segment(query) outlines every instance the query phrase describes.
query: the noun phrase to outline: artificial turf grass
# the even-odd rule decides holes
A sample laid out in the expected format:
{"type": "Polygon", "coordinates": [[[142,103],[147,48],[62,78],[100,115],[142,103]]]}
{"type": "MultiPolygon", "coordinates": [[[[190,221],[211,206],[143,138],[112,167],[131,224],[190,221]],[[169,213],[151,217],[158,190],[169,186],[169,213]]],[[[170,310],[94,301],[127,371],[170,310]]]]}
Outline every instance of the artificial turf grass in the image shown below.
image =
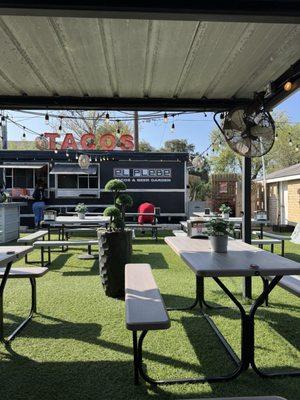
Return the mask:
{"type": "MultiPolygon", "coordinates": [[[[131,333],[125,329],[124,316],[124,302],[106,297],[100,285],[97,262],[78,260],[79,249],[70,249],[68,253],[54,253],[50,272],[38,281],[38,314],[22,334],[13,342],[10,350],[2,346],[0,351],[1,399],[95,399],[142,399],[150,396],[162,398],[194,398],[224,396],[261,395],[280,395],[289,399],[300,399],[299,378],[271,379],[261,379],[250,370],[235,380],[227,383],[164,386],[154,389],[142,382],[139,387],[133,387],[131,333]]],[[[149,333],[145,340],[145,365],[150,375],[156,377],[195,376],[202,373],[212,374],[224,371],[229,372],[233,367],[228,358],[203,319],[195,312],[170,312],[172,322],[170,330],[149,333]]],[[[300,300],[277,287],[270,297],[270,308],[260,308],[256,325],[258,335],[257,346],[257,364],[271,368],[290,365],[299,366],[300,300]]],[[[134,241],[133,262],[148,262],[152,265],[155,278],[168,306],[184,305],[192,301],[195,290],[194,276],[176,254],[161,240],[157,243],[145,236],[134,241]]],[[[29,302],[29,284],[24,281],[10,280],[6,293],[5,305],[8,327],[23,315],[29,302]]],[[[213,318],[238,354],[240,335],[238,313],[234,310],[213,311],[213,318]]],[[[230,304],[212,280],[206,279],[207,299],[213,303],[230,304]]],[[[235,294],[240,295],[241,279],[226,279],[226,283],[235,294]]],[[[287,243],[287,254],[296,253],[300,260],[300,247],[287,243]]],[[[254,279],[254,296],[261,290],[261,281],[254,279]]]]}

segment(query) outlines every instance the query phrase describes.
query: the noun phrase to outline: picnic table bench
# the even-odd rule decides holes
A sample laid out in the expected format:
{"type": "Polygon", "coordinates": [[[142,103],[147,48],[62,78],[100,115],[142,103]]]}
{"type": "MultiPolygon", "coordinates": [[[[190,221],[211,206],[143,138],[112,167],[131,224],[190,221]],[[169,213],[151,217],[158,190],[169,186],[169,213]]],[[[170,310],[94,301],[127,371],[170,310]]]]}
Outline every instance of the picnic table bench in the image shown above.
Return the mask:
{"type": "Polygon", "coordinates": [[[281,397],[275,396],[251,396],[249,397],[233,397],[227,398],[229,397],[215,398],[204,398],[200,400],[288,400],[281,397]]]}
{"type": "MultiPolygon", "coordinates": [[[[19,244],[28,245],[33,245],[33,243],[39,239],[45,240],[45,236],[49,233],[48,232],[47,230],[40,230],[38,231],[37,231],[22,237],[17,240],[17,241],[19,244]]],[[[29,261],[28,258],[28,254],[26,254],[25,257],[25,263],[28,264],[34,264],[39,263],[42,261],[40,260],[33,260],[29,261]]]]}
{"type": "Polygon", "coordinates": [[[60,241],[62,240],[54,241],[48,241],[42,240],[44,241],[37,241],[33,243],[34,248],[40,248],[41,250],[41,262],[42,266],[46,266],[50,265],[51,261],[51,248],[58,248],[63,246],[67,248],[71,247],[76,247],[87,246],[88,248],[88,253],[91,257],[89,258],[95,258],[91,253],[91,247],[92,245],[96,245],[98,244],[98,240],[70,240],[60,241]],[[45,249],[47,249],[48,255],[47,265],[46,263],[45,265],[45,249]]]}
{"type": "Polygon", "coordinates": [[[142,362],[142,346],[143,340],[149,330],[157,330],[168,329],[171,324],[165,305],[153,276],[150,264],[127,264],[125,268],[125,297],[126,319],[126,326],[128,330],[132,331],[133,337],[134,363],[134,384],[138,384],[140,376],[151,384],[155,382],[143,372],[142,362]],[[142,332],[138,340],[137,332],[142,332]]]}
{"type": "Polygon", "coordinates": [[[8,343],[11,341],[22,331],[32,318],[37,308],[36,279],[42,277],[48,272],[48,268],[42,267],[12,267],[13,262],[16,261],[33,250],[32,246],[6,246],[0,248],[0,276],[1,280],[0,291],[0,342],[8,343]],[[18,326],[9,336],[5,338],[4,333],[4,304],[3,300],[5,287],[8,279],[29,279],[31,287],[31,306],[29,314],[25,320],[21,323],[18,326]]]}
{"type": "Polygon", "coordinates": [[[152,235],[155,239],[157,242],[158,238],[158,230],[163,228],[163,225],[161,224],[147,224],[130,223],[126,223],[126,227],[131,229],[146,230],[150,230],[152,231],[152,235]]]}

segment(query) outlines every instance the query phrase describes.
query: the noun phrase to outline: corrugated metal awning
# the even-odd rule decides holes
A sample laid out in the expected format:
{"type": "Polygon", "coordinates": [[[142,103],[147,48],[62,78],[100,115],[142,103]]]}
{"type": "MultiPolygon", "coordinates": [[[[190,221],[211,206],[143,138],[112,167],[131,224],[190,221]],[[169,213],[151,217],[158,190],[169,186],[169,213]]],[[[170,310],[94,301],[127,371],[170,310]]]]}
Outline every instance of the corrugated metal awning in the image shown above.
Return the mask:
{"type": "Polygon", "coordinates": [[[300,58],[300,25],[236,22],[139,20],[119,19],[42,17],[20,16],[2,16],[0,20],[0,38],[2,49],[0,83],[0,96],[19,96],[26,100],[31,97],[56,98],[59,108],[59,99],[63,97],[69,98],[69,108],[76,99],[86,99],[146,99],[169,99],[175,101],[190,99],[240,99],[251,100],[255,92],[263,91],[269,82],[273,81],[300,58]]]}
{"type": "Polygon", "coordinates": [[[85,169],[81,169],[79,165],[61,164],[56,164],[50,172],[50,174],[54,174],[73,175],[73,174],[80,175],[96,175],[97,171],[97,167],[95,166],[90,166],[89,168],[85,169]]]}
{"type": "Polygon", "coordinates": [[[5,169],[11,168],[16,169],[40,169],[47,165],[46,163],[41,163],[37,164],[31,163],[27,163],[21,162],[23,163],[6,163],[2,165],[0,165],[0,168],[5,169]]]}

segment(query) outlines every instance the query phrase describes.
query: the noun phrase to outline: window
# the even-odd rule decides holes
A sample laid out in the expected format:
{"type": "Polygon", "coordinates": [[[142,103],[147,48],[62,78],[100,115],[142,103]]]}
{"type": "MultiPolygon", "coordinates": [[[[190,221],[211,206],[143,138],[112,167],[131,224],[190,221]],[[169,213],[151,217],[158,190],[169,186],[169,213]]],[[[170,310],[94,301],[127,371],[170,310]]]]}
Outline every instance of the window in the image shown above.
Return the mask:
{"type": "Polygon", "coordinates": [[[33,173],[33,169],[14,169],[13,178],[13,187],[16,188],[25,188],[25,189],[34,187],[33,173]]]}
{"type": "Polygon", "coordinates": [[[57,184],[59,189],[98,189],[98,179],[97,175],[66,175],[58,174],[57,177],[57,184]]]}

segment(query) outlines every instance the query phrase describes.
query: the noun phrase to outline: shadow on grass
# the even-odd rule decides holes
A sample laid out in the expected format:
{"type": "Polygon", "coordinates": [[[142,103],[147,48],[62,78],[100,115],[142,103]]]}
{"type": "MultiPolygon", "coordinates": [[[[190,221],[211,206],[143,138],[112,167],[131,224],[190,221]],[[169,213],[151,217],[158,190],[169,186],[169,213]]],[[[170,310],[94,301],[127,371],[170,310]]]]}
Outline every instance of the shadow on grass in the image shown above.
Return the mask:
{"type": "Polygon", "coordinates": [[[65,276],[95,276],[99,275],[99,263],[98,259],[95,259],[92,265],[93,266],[86,265],[88,264],[84,261],[86,260],[78,260],[80,265],[80,270],[76,270],[72,269],[71,271],[63,271],[62,275],[65,276]],[[84,266],[84,270],[83,268],[84,266]]]}
{"type": "Polygon", "coordinates": [[[131,263],[147,263],[151,264],[151,268],[154,269],[168,269],[169,267],[168,263],[167,263],[163,254],[158,252],[149,252],[151,253],[143,254],[133,254],[131,257],[131,263]]]}
{"type": "MultiPolygon", "coordinates": [[[[68,261],[73,255],[74,254],[66,253],[62,253],[57,256],[53,256],[55,255],[51,254],[52,259],[51,260],[50,270],[59,270],[65,267],[65,266],[68,262],[68,261]]],[[[47,257],[46,255],[45,257],[47,257]]]]}

